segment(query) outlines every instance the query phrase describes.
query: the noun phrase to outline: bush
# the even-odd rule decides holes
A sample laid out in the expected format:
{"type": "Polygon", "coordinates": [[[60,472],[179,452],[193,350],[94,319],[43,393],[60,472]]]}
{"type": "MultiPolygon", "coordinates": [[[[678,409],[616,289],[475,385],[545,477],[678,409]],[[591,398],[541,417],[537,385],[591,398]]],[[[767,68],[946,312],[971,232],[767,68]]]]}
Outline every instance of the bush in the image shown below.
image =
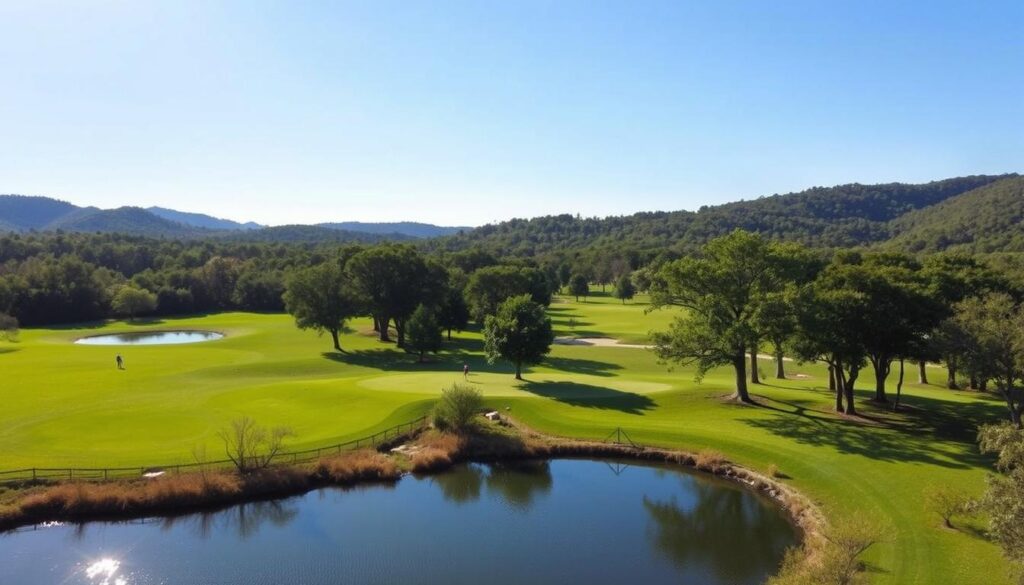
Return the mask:
{"type": "Polygon", "coordinates": [[[433,416],[435,425],[440,429],[461,432],[467,430],[473,425],[475,416],[479,414],[483,407],[483,396],[478,390],[466,385],[456,383],[443,391],[439,402],[435,407],[433,416]]]}
{"type": "Polygon", "coordinates": [[[793,548],[788,550],[778,574],[768,580],[768,585],[853,585],[867,582],[868,576],[864,571],[864,565],[860,559],[861,555],[877,542],[881,533],[880,529],[871,523],[862,519],[845,521],[828,530],[816,549],[812,551],[805,548],[793,548]]]}
{"type": "Polygon", "coordinates": [[[953,516],[971,512],[972,501],[966,494],[945,486],[934,486],[925,491],[924,498],[926,509],[940,516],[947,528],[955,528],[952,523],[953,516]]]}

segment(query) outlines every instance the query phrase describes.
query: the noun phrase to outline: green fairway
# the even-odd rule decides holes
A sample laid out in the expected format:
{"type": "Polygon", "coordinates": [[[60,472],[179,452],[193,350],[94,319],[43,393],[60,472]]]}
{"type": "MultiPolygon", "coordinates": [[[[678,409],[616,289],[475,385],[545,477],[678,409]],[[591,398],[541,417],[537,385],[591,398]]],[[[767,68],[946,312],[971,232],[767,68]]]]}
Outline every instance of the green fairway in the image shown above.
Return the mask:
{"type": "MultiPolygon", "coordinates": [[[[470,382],[484,392],[490,404],[547,433],[601,439],[621,426],[636,442],[694,450],[711,448],[742,464],[762,471],[773,464],[832,517],[862,515],[877,520],[885,538],[866,555],[875,581],[882,583],[1000,583],[1009,581],[998,549],[974,532],[943,529],[939,517],[924,510],[922,490],[933,485],[948,485],[979,494],[991,462],[979,455],[974,440],[976,423],[1004,417],[1002,404],[988,396],[908,383],[904,392],[905,412],[897,415],[861,404],[868,422],[843,420],[833,415],[822,366],[787,363],[789,380],[774,380],[772,363],[763,362],[766,384],[751,387],[762,407],[739,406],[719,399],[731,391],[732,371],[714,370],[698,385],[686,367],[670,371],[645,349],[556,345],[545,364],[527,371],[523,384],[515,381],[507,364],[487,365],[478,332],[461,333],[427,364],[373,338],[368,319],[355,321],[341,340],[347,354],[332,352],[330,338],[297,329],[288,315],[230,313],[199,317],[135,323],[118,322],[91,327],[23,330],[17,343],[0,341],[0,469],[34,466],[121,466],[190,462],[193,447],[204,444],[211,455],[221,456],[216,432],[238,416],[247,415],[266,425],[287,425],[297,433],[289,448],[315,447],[367,434],[424,414],[444,386],[462,379],[462,364],[471,365],[470,382]],[[188,345],[110,347],[73,345],[75,338],[101,333],[181,328],[220,331],[225,339],[188,345]],[[123,355],[128,369],[117,371],[114,357],[123,355]]],[[[626,342],[643,343],[649,330],[667,327],[671,312],[645,313],[641,300],[625,305],[606,296],[593,296],[586,303],[559,296],[550,309],[557,335],[614,337],[626,342]]],[[[862,398],[872,377],[868,370],[861,375],[862,398]]],[[[944,371],[932,368],[933,381],[944,381],[944,371]]]]}

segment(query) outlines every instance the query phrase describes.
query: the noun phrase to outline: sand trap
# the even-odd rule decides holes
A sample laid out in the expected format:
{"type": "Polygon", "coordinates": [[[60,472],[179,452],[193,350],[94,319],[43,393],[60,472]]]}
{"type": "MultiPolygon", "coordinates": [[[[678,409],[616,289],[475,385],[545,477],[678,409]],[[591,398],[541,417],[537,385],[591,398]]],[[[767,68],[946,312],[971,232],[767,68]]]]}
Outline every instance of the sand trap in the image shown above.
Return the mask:
{"type": "MultiPolygon", "coordinates": [[[[558,345],[577,346],[612,347],[623,348],[629,348],[650,349],[654,347],[653,345],[632,344],[622,343],[614,338],[602,337],[556,337],[553,342],[558,345]]],[[[769,354],[758,354],[758,359],[773,360],[776,358],[769,354]]],[[[783,361],[789,362],[793,361],[792,358],[784,357],[783,361]]]]}
{"type": "Polygon", "coordinates": [[[582,346],[614,347],[625,348],[638,348],[643,349],[652,348],[652,345],[627,344],[622,343],[615,339],[606,337],[582,337],[578,338],[568,337],[556,337],[553,342],[559,345],[582,346]]]}

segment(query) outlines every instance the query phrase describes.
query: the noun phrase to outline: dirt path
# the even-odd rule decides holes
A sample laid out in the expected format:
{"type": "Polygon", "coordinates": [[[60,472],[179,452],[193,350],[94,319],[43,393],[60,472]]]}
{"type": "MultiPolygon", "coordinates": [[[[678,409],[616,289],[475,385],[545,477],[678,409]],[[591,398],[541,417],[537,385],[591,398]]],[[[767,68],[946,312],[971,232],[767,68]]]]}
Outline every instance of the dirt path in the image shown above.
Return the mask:
{"type": "MultiPolygon", "coordinates": [[[[622,343],[614,338],[604,337],[556,337],[554,343],[558,345],[608,347],[643,349],[650,349],[654,347],[653,345],[634,344],[622,343]]],[[[758,354],[758,359],[773,360],[775,356],[768,354],[758,354]]],[[[783,360],[787,362],[793,362],[792,358],[784,357],[783,360]]]]}

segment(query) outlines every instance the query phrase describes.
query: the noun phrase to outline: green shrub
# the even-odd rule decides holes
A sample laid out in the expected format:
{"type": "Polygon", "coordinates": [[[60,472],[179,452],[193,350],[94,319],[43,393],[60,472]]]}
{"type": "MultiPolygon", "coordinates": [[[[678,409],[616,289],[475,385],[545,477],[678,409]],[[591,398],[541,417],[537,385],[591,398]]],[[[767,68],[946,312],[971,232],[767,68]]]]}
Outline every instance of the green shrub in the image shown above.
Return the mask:
{"type": "Polygon", "coordinates": [[[442,395],[434,410],[434,423],[439,429],[460,432],[467,430],[474,424],[474,420],[483,408],[483,398],[482,393],[471,386],[456,383],[442,391],[442,395]]]}

